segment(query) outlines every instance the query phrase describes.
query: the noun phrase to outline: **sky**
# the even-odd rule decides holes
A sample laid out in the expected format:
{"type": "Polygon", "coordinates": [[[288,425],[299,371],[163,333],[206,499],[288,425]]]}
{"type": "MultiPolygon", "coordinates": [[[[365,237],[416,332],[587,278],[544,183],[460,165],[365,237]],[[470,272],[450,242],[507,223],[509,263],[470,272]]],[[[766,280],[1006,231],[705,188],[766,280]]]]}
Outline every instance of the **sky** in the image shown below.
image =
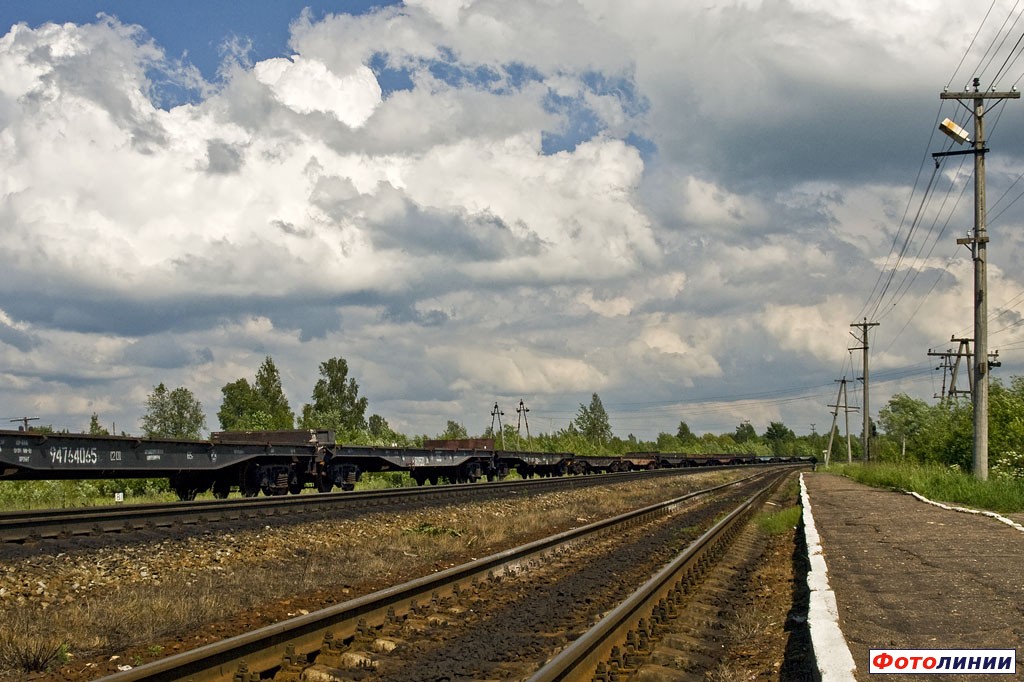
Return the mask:
{"type": "MultiPolygon", "coordinates": [[[[931,158],[953,144],[936,127],[947,116],[969,127],[967,108],[938,94],[971,85],[1008,90],[1020,80],[1018,15],[1008,1],[949,13],[926,0],[723,0],[718,2],[578,0],[410,0],[406,2],[261,2],[13,1],[0,4],[0,228],[5,256],[0,281],[0,419],[35,418],[58,429],[85,430],[93,413],[110,429],[137,434],[147,397],[158,383],[192,390],[215,431],[222,386],[254,375],[266,356],[274,359],[293,410],[310,401],[320,362],[343,356],[369,407],[402,433],[436,435],[455,420],[475,435],[491,425],[496,402],[514,426],[523,400],[533,434],[563,429],[597,392],[616,435],[652,439],[685,421],[694,433],[729,433],[746,420],[760,433],[779,420],[799,434],[829,432],[841,378],[848,379],[850,407],[860,405],[861,353],[853,324],[868,320],[872,415],[897,392],[932,401],[948,382],[935,355],[973,333],[971,253],[955,243],[974,225],[971,157],[931,158]]],[[[992,104],[987,119],[990,350],[999,350],[1003,381],[1024,371],[1022,191],[1024,102],[992,104]]]]}

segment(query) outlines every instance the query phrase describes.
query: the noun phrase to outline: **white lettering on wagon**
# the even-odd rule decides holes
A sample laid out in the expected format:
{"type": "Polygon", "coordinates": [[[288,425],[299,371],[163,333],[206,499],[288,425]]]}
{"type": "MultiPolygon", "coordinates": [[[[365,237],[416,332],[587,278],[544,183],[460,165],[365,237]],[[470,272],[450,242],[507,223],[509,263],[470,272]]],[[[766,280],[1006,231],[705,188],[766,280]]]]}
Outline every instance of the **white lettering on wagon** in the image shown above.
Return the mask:
{"type": "Polygon", "coordinates": [[[68,465],[69,464],[97,464],[98,460],[96,448],[76,447],[51,447],[49,451],[52,464],[68,465]]]}

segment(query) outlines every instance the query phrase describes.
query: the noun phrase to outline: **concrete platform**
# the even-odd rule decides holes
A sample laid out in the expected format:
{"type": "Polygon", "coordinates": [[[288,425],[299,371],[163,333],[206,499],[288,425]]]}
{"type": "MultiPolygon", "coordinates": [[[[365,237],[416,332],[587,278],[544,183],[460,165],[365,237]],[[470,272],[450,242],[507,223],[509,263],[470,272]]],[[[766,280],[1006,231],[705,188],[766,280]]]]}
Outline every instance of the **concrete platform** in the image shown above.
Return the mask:
{"type": "Polygon", "coordinates": [[[909,679],[983,679],[1024,680],[1024,532],[992,517],[940,508],[904,493],[871,488],[836,475],[818,472],[804,474],[805,528],[812,570],[807,580],[812,594],[809,621],[822,681],[909,679]],[[1016,675],[914,675],[869,675],[869,650],[882,648],[915,649],[1016,649],[1016,675]]]}

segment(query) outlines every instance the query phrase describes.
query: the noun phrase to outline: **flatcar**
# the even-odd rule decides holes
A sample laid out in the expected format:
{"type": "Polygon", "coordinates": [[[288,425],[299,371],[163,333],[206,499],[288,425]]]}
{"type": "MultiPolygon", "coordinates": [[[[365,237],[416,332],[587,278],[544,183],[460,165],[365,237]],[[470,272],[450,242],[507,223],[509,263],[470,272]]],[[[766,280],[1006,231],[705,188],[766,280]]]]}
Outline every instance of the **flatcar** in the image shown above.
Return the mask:
{"type": "Polygon", "coordinates": [[[406,471],[418,484],[501,479],[514,470],[524,477],[573,475],[674,467],[756,463],[757,458],[729,455],[695,457],[681,454],[638,453],[609,457],[581,457],[574,454],[496,450],[491,439],[469,439],[450,441],[426,441],[422,447],[408,448],[337,444],[333,430],[214,432],[208,440],[194,440],[60,434],[0,430],[0,480],[102,479],[119,478],[167,478],[179,499],[190,500],[206,490],[223,499],[236,490],[244,496],[295,494],[310,486],[323,493],[337,488],[351,490],[364,472],[406,471]]]}

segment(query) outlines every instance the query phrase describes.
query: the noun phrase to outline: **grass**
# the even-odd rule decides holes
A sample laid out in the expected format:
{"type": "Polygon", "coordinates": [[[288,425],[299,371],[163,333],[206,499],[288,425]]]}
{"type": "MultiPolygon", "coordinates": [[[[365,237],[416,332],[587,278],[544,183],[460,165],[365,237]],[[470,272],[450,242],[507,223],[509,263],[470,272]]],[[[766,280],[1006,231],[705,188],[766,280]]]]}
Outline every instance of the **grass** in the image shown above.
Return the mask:
{"type": "MultiPolygon", "coordinates": [[[[0,512],[45,509],[56,509],[115,505],[114,492],[124,492],[124,504],[164,503],[178,501],[177,495],[169,489],[166,479],[147,479],[129,480],[120,479],[116,480],[98,480],[0,481],[0,512]]],[[[398,471],[393,472],[365,472],[356,486],[355,490],[375,490],[417,486],[409,472],[398,471]]],[[[214,499],[212,492],[207,491],[199,495],[197,499],[214,499]]],[[[504,480],[516,480],[520,478],[516,472],[511,472],[504,480]]],[[[317,494],[312,487],[306,487],[302,494],[317,494]]],[[[237,491],[230,496],[239,497],[237,491]]]]}
{"type": "Polygon", "coordinates": [[[69,649],[68,642],[55,633],[44,623],[35,622],[31,615],[21,612],[5,615],[5,626],[0,631],[0,666],[30,672],[42,672],[67,662],[69,649]]]}
{"type": "Polygon", "coordinates": [[[86,481],[64,480],[28,481],[0,481],[0,511],[70,508],[111,505],[115,504],[114,492],[124,492],[126,504],[177,501],[176,494],[166,491],[166,481],[155,479],[129,480],[104,480],[86,481]]]}
{"type": "Polygon", "coordinates": [[[795,503],[799,498],[799,483],[797,478],[791,476],[779,491],[777,499],[792,501],[792,504],[772,512],[761,512],[755,517],[755,521],[760,529],[769,535],[780,535],[790,531],[798,525],[802,509],[795,503]]]}
{"type": "Polygon", "coordinates": [[[766,533],[770,535],[780,535],[790,531],[797,526],[802,512],[801,507],[794,505],[775,512],[759,514],[756,520],[759,527],[766,533]]]}
{"type": "Polygon", "coordinates": [[[1024,512],[1024,480],[1007,478],[993,478],[987,481],[981,481],[961,471],[937,465],[875,463],[866,465],[835,464],[823,470],[843,475],[862,483],[875,487],[912,491],[935,501],[1003,513],[1024,512]]]}

